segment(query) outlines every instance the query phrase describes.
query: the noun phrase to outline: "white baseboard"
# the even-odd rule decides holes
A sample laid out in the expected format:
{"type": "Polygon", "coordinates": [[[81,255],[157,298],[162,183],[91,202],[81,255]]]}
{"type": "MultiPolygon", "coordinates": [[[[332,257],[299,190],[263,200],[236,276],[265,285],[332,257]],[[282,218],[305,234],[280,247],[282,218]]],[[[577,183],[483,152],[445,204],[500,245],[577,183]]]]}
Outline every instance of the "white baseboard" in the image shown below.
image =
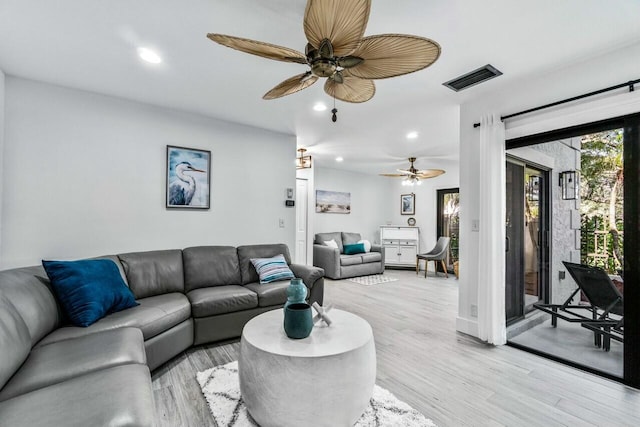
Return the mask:
{"type": "Polygon", "coordinates": [[[456,317],[456,330],[463,333],[473,336],[477,338],[479,334],[478,333],[478,324],[476,320],[472,320],[460,317],[456,317]]]}

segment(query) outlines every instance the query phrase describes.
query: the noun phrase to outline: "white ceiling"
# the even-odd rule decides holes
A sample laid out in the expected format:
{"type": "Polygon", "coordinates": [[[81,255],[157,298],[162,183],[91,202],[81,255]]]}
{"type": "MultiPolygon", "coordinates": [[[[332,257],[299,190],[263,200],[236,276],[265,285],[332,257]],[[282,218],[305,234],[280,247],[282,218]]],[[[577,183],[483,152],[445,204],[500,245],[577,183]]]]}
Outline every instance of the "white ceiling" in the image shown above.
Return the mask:
{"type": "Polygon", "coordinates": [[[417,168],[450,167],[457,162],[458,140],[458,105],[535,74],[549,72],[640,40],[640,0],[374,0],[365,34],[404,33],[430,37],[442,46],[442,56],[432,67],[409,75],[376,81],[376,96],[365,104],[338,103],[338,123],[331,123],[329,111],[319,112],[311,110],[316,101],[332,102],[319,83],[301,92],[272,101],[262,101],[262,95],[282,80],[305,71],[305,66],[268,60],[216,45],[205,37],[211,31],[269,42],[303,51],[306,43],[302,27],[305,0],[110,0],[0,0],[0,68],[7,74],[107,94],[296,135],[300,146],[308,148],[317,164],[369,173],[390,172],[407,164],[406,157],[417,156],[417,168]],[[505,75],[457,94],[441,83],[489,63],[501,70],[505,75]],[[155,66],[141,62],[135,52],[140,45],[158,50],[165,62],[155,66]],[[421,135],[409,142],[404,135],[413,129],[421,135]],[[334,163],[335,156],[344,156],[344,163],[334,163]]]}

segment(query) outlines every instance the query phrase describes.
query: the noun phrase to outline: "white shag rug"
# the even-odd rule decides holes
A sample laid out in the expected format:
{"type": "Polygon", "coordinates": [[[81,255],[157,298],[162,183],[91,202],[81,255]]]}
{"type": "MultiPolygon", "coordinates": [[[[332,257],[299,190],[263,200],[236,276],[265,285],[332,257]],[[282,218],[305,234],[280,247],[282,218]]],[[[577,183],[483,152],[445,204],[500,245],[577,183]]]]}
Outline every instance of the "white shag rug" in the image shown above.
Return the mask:
{"type": "MultiPolygon", "coordinates": [[[[238,370],[238,363],[235,361],[197,373],[197,380],[208,403],[210,411],[218,427],[253,427],[258,426],[248,413],[240,394],[238,370]]],[[[387,390],[375,385],[370,404],[354,427],[436,427],[432,421],[405,403],[399,400],[387,390]]]]}
{"type": "Polygon", "coordinates": [[[391,277],[387,275],[379,274],[363,276],[345,279],[362,285],[369,286],[384,283],[396,281],[399,279],[397,278],[391,277]]]}

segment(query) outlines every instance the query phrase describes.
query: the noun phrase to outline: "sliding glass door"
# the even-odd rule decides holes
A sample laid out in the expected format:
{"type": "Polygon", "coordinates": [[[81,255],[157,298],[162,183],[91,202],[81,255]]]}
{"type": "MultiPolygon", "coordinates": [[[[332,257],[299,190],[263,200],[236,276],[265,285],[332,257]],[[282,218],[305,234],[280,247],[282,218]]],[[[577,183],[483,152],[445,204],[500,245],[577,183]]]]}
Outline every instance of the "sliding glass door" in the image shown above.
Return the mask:
{"type": "Polygon", "coordinates": [[[547,216],[547,172],[529,165],[525,162],[511,158],[506,163],[506,237],[505,256],[506,266],[505,289],[506,319],[508,325],[522,317],[533,309],[533,304],[541,300],[546,291],[548,282],[547,266],[548,252],[546,233],[548,221],[547,216]]]}
{"type": "MultiPolygon", "coordinates": [[[[450,237],[449,250],[445,262],[448,272],[455,273],[455,265],[458,261],[459,245],[459,188],[447,189],[437,190],[437,236],[450,237]]],[[[438,271],[442,271],[442,267],[438,264],[438,271]]]]}

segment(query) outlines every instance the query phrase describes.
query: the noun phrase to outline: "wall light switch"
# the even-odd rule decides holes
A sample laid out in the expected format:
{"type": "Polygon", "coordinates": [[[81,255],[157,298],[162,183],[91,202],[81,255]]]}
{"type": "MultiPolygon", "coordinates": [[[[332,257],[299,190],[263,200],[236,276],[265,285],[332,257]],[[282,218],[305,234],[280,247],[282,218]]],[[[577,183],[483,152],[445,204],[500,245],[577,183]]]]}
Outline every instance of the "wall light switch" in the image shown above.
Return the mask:
{"type": "Polygon", "coordinates": [[[473,219],[471,225],[471,231],[474,232],[479,232],[479,219],[473,219]]]}
{"type": "Polygon", "coordinates": [[[279,221],[279,226],[280,228],[284,228],[285,226],[285,224],[284,219],[280,218],[279,221]]]}

